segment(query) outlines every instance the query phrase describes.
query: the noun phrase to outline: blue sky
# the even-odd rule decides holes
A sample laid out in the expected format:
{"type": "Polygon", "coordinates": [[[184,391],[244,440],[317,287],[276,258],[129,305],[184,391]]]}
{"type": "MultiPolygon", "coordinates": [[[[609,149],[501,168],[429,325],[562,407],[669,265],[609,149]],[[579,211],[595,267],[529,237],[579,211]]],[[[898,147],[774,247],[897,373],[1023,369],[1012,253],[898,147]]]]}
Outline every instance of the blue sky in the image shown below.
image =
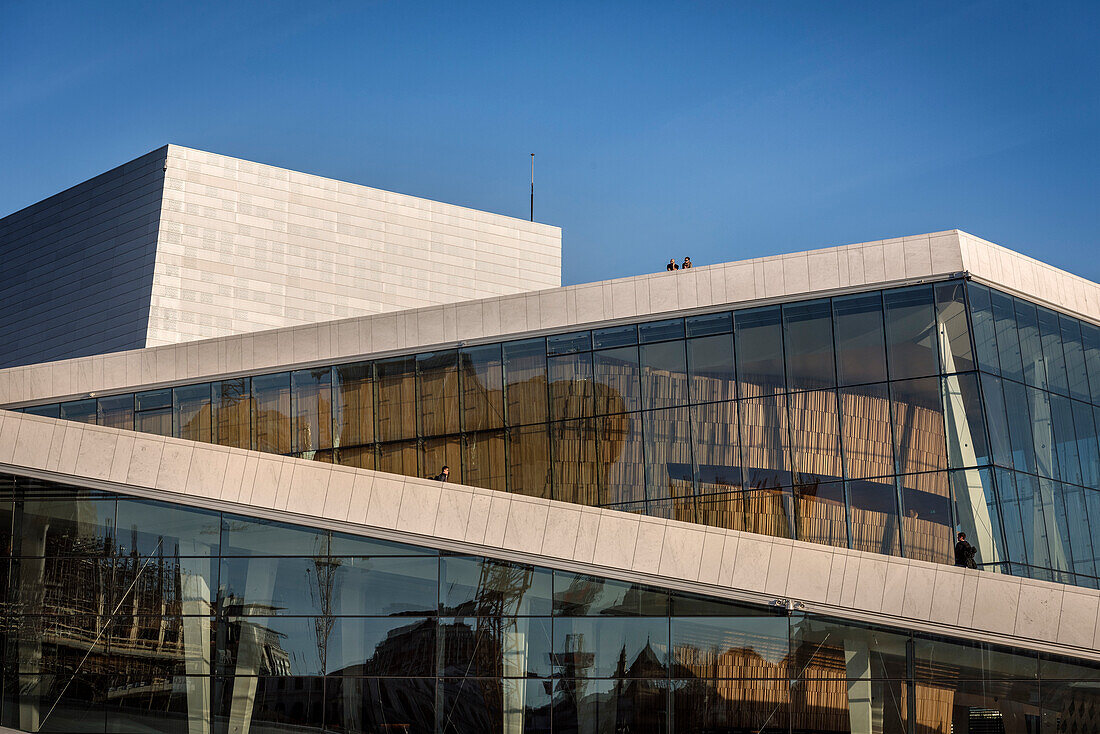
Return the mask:
{"type": "Polygon", "coordinates": [[[0,0],[0,217],[168,142],[515,216],[527,217],[529,153],[537,153],[536,218],[564,229],[563,282],[575,283],[660,270],[671,255],[704,264],[957,227],[1100,281],[1100,3],[1019,2],[831,3],[646,3],[192,2],[28,3],[0,0]]]}

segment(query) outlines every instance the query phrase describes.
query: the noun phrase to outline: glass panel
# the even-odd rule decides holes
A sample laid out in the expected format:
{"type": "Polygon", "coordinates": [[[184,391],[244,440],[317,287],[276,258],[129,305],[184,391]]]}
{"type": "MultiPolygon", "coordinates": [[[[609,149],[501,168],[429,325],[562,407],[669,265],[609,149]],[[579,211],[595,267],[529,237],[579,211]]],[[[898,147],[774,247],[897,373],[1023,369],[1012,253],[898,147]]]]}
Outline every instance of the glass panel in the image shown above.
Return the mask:
{"type": "MultiPolygon", "coordinates": [[[[750,732],[754,734],[786,734],[790,729],[790,709],[792,688],[788,679],[734,680],[707,678],[707,679],[671,680],[671,702],[674,731],[695,734],[709,734],[713,732],[750,732]]],[[[796,732],[836,732],[847,731],[847,726],[829,721],[829,729],[811,726],[795,728],[796,732]]]]}
{"type": "Polygon", "coordinates": [[[94,398],[83,400],[60,404],[60,419],[90,424],[95,424],[97,421],[97,401],[94,398]]]}
{"type": "Polygon", "coordinates": [[[1021,349],[1016,327],[1016,316],[1012,298],[998,291],[991,291],[991,302],[996,332],[1000,367],[1002,376],[1013,380],[1022,381],[1023,377],[1021,358],[1021,349]]]}
{"type": "Polygon", "coordinates": [[[669,629],[667,619],[636,617],[559,617],[554,620],[554,641],[552,659],[556,675],[566,677],[585,677],[598,678],[630,676],[636,678],[665,677],[668,671],[668,641],[669,629]]]}
{"type": "Polygon", "coordinates": [[[788,619],[784,616],[753,614],[744,616],[712,617],[673,617],[671,621],[671,634],[675,663],[696,678],[776,678],[789,676],[789,642],[788,619]]]}
{"type": "Polygon", "coordinates": [[[1013,651],[978,642],[968,642],[918,634],[914,644],[915,679],[919,680],[950,682],[961,679],[983,681],[1019,679],[1024,680],[1036,680],[1038,671],[1038,661],[1035,652],[1013,651]]]}
{"type": "MultiPolygon", "coordinates": [[[[230,731],[272,732],[281,730],[302,731],[320,731],[323,713],[324,679],[319,677],[264,677],[243,676],[238,678],[216,678],[214,683],[215,699],[215,719],[230,731]]],[[[262,628],[250,634],[264,635],[262,628]]]]}
{"type": "MultiPolygon", "coordinates": [[[[470,485],[503,491],[507,490],[507,468],[505,458],[505,431],[483,431],[463,435],[463,483],[470,485]]],[[[549,497],[548,493],[540,496],[549,497]]],[[[426,464],[430,468],[432,464],[426,464]]]]}
{"type": "Polygon", "coordinates": [[[434,678],[365,678],[343,676],[326,679],[325,719],[334,732],[398,732],[402,734],[430,734],[435,731],[436,713],[436,682],[434,678]]]}
{"type": "Polygon", "coordinates": [[[474,676],[519,678],[531,676],[550,676],[551,618],[527,617],[465,617],[441,618],[440,623],[440,652],[439,671],[444,676],[474,676]]]}
{"type": "Polygon", "coordinates": [[[686,404],[688,400],[688,385],[687,366],[684,341],[676,341],[641,346],[642,379],[644,408],[668,407],[686,404]]]}
{"type": "Polygon", "coordinates": [[[140,432],[168,437],[172,437],[173,410],[169,408],[145,411],[135,413],[134,430],[140,432]]]}
{"type": "Polygon", "coordinates": [[[666,616],[669,611],[669,597],[667,591],[657,588],[559,571],[554,571],[553,611],[556,616],[666,616]]]}
{"type": "Polygon", "coordinates": [[[502,354],[500,344],[476,347],[459,350],[459,368],[461,373],[463,418],[462,427],[467,431],[500,428],[504,426],[504,399],[502,354]]]}
{"type": "Polygon", "coordinates": [[[552,604],[552,583],[550,571],[526,565],[495,561],[475,557],[443,556],[440,580],[440,595],[441,613],[450,615],[495,617],[508,616],[550,616],[552,604]]]}
{"type": "Polygon", "coordinates": [[[206,557],[218,554],[221,525],[219,513],[148,500],[119,499],[117,510],[117,548],[119,555],[135,554],[140,557],[159,556],[191,556],[206,557]]]}
{"type": "Polygon", "coordinates": [[[548,357],[548,371],[549,369],[551,415],[553,419],[573,418],[591,416],[593,409],[593,379],[592,356],[589,352],[562,356],[548,357]]]}
{"type": "Polygon", "coordinates": [[[1076,484],[1081,484],[1081,464],[1078,454],[1078,448],[1077,439],[1074,428],[1073,403],[1070,399],[1056,395],[1050,395],[1050,408],[1054,439],[1054,454],[1056,458],[1056,462],[1062,480],[1076,484]]]}
{"type": "Polygon", "coordinates": [[[208,443],[212,442],[212,411],[211,386],[208,382],[203,384],[174,388],[173,393],[174,414],[173,419],[173,435],[188,440],[208,443]]]}
{"type": "Polygon", "coordinates": [[[106,712],[104,704],[108,697],[112,677],[88,672],[80,672],[72,675],[47,674],[43,675],[6,676],[4,683],[4,707],[2,723],[25,731],[56,732],[66,734],[103,733],[106,729],[106,712]]]}
{"type": "Polygon", "coordinates": [[[795,482],[799,484],[810,484],[842,478],[838,411],[836,392],[831,389],[811,392],[789,394],[791,448],[792,452],[792,468],[795,474],[795,482]]]}
{"type": "Polygon", "coordinates": [[[686,407],[644,412],[645,458],[645,471],[648,499],[661,499],[691,495],[694,490],[689,411],[686,407]]]}
{"type": "Polygon", "coordinates": [[[285,454],[291,452],[290,399],[290,373],[260,376],[252,378],[253,400],[253,419],[254,431],[252,448],[256,450],[281,454],[285,454]]]}
{"type": "Polygon", "coordinates": [[[637,410],[640,404],[640,387],[637,346],[593,352],[593,362],[595,411],[598,415],[637,410]]]}
{"type": "Polygon", "coordinates": [[[913,473],[947,469],[945,434],[939,381],[938,377],[918,379],[890,383],[893,412],[897,473],[913,473]]]}
{"type": "Polygon", "coordinates": [[[829,299],[816,300],[782,306],[786,346],[787,374],[788,388],[792,390],[832,387],[836,384],[834,361],[832,324],[829,299]]]}
{"type": "Polygon", "coordinates": [[[386,441],[416,437],[416,406],[415,357],[401,357],[392,359],[382,360],[375,363],[377,392],[377,435],[379,440],[386,441]]]}
{"type": "MultiPolygon", "coordinates": [[[[1000,505],[994,490],[992,475],[990,469],[972,470],[950,472],[950,478],[956,521],[958,530],[965,533],[967,541],[976,548],[975,560],[979,567],[986,566],[990,570],[997,570],[998,564],[1007,559],[1003,550],[1005,546],[1001,528],[1000,505]]],[[[1010,530],[1019,530],[1019,509],[1014,505],[1015,521],[1010,530]]],[[[1014,498],[1014,489],[1010,493],[1014,498]]]]}
{"type": "Polygon", "coordinates": [[[1097,432],[1092,408],[1084,403],[1073,401],[1072,406],[1074,429],[1077,442],[1077,449],[1081,466],[1081,482],[1085,487],[1100,488],[1100,456],[1098,452],[1097,432]]]}
{"type": "Polygon", "coordinates": [[[851,679],[860,678],[880,679],[885,678],[903,679],[907,677],[907,647],[910,637],[908,633],[879,629],[843,620],[797,615],[791,618],[791,645],[795,676],[809,683],[817,679],[836,678],[841,670],[851,679]]]}
{"type": "Polygon", "coordinates": [[[785,386],[783,350],[783,338],[780,306],[734,312],[739,393],[743,397],[755,397],[783,391],[785,386]]]}
{"type": "Polygon", "coordinates": [[[434,436],[456,433],[460,430],[459,410],[458,357],[457,351],[443,351],[417,355],[416,359],[419,391],[419,423],[422,436],[434,436]]]}
{"type": "Polygon", "coordinates": [[[1081,325],[1086,365],[1090,383],[1091,403],[1100,404],[1100,327],[1084,322],[1081,325]]]}
{"type": "Polygon", "coordinates": [[[365,362],[353,364],[335,366],[333,373],[333,391],[335,396],[334,415],[335,430],[334,441],[337,446],[357,446],[374,442],[375,437],[374,424],[373,365],[365,362]]]}
{"type": "Polygon", "coordinates": [[[685,320],[687,336],[694,337],[733,332],[732,315],[729,311],[694,317],[690,317],[685,320]]]}
{"type": "MultiPolygon", "coordinates": [[[[365,616],[429,615],[435,613],[438,563],[434,557],[412,557],[339,558],[319,553],[311,556],[293,557],[261,557],[223,558],[221,567],[219,603],[230,614],[272,616],[318,615],[365,616]]],[[[328,551],[328,542],[322,542],[321,551],[328,551]]]]}
{"type": "Polygon", "coordinates": [[[741,441],[744,454],[744,480],[746,487],[756,488],[789,485],[791,477],[788,464],[789,448],[789,436],[787,422],[786,395],[778,395],[739,401],[740,429],[741,441]]]}
{"type": "Polygon", "coordinates": [[[214,417],[213,425],[214,439],[220,445],[238,448],[251,448],[251,420],[252,408],[250,378],[241,378],[213,383],[212,390],[214,417]]]}
{"type": "Polygon", "coordinates": [[[593,506],[599,504],[598,483],[598,464],[594,421],[589,419],[551,423],[554,499],[593,506]]]}
{"type": "Polygon", "coordinates": [[[443,734],[465,734],[469,732],[515,732],[519,734],[548,734],[550,730],[552,685],[544,681],[532,680],[464,677],[440,679],[438,683],[441,706],[437,731],[443,734]]]}
{"type": "Polygon", "coordinates": [[[841,389],[839,393],[845,464],[845,477],[858,478],[889,475],[893,470],[893,456],[887,385],[878,384],[854,388],[841,389]]]}
{"type": "Polygon", "coordinates": [[[739,451],[737,408],[736,402],[731,401],[691,407],[691,412],[695,475],[699,494],[722,492],[741,487],[742,479],[739,451]]]}
{"type": "Polygon", "coordinates": [[[332,447],[332,419],[331,410],[332,396],[330,367],[297,371],[291,373],[293,422],[293,452],[311,452],[332,447]]]}
{"type": "Polygon", "coordinates": [[[1048,381],[1048,389],[1061,394],[1068,394],[1068,381],[1065,358],[1061,337],[1061,328],[1058,314],[1048,309],[1039,307],[1038,312],[1039,329],[1048,381]]]}
{"type": "Polygon", "coordinates": [[[172,393],[171,389],[156,390],[141,392],[135,394],[135,407],[137,411],[144,411],[171,408],[172,404],[172,393]]]}
{"type": "Polygon", "coordinates": [[[1023,367],[1023,379],[1029,385],[1040,387],[1044,389],[1047,387],[1046,368],[1043,358],[1038,322],[1037,311],[1034,305],[1020,299],[1014,299],[1014,304],[1019,342],[1023,367]]]}
{"type": "Polygon", "coordinates": [[[327,643],[324,647],[327,657],[322,668],[330,674],[341,675],[407,675],[426,676],[436,672],[436,649],[437,623],[434,618],[407,617],[394,619],[364,618],[321,618],[309,621],[314,623],[311,631],[327,643]]]}
{"type": "Polygon", "coordinates": [[[690,377],[690,400],[695,403],[734,399],[736,395],[736,379],[734,363],[734,344],[732,333],[687,340],[687,358],[690,377]]]}
{"type": "Polygon", "coordinates": [[[448,437],[423,439],[420,443],[422,454],[420,460],[421,475],[426,478],[438,478],[443,475],[445,467],[449,472],[448,479],[459,483],[463,475],[461,470],[462,436],[450,436],[448,437]]]}
{"type": "Polygon", "coordinates": [[[407,441],[379,444],[377,459],[378,470],[380,471],[408,476],[421,476],[418,467],[418,443],[414,440],[407,441]]]}
{"type": "Polygon", "coordinates": [[[580,680],[566,677],[555,681],[552,706],[554,732],[602,733],[607,732],[643,732],[657,734],[668,734],[668,681],[651,679],[629,680],[580,680]]]}
{"type": "MultiPolygon", "coordinates": [[[[1098,574],[1095,562],[1096,554],[1089,524],[1090,519],[1085,499],[1085,493],[1094,491],[1067,484],[1061,484],[1061,500],[1064,505],[1064,513],[1059,513],[1059,526],[1065,525],[1061,535],[1068,540],[1073,569],[1076,573],[1094,577],[1098,574]]],[[[1058,506],[1056,497],[1056,510],[1058,506]]]]}
{"type": "Polygon", "coordinates": [[[372,444],[367,446],[347,447],[337,449],[335,453],[336,463],[346,466],[374,470],[376,467],[376,446],[372,444]]]}
{"type": "Polygon", "coordinates": [[[898,520],[896,487],[891,480],[878,481],[851,481],[847,483],[848,498],[851,510],[852,548],[856,550],[891,555],[901,555],[898,537],[898,520]]]}
{"type": "Polygon", "coordinates": [[[935,292],[940,348],[940,360],[942,370],[947,373],[967,371],[975,369],[975,364],[968,325],[965,298],[965,287],[962,280],[936,285],[935,292]]]}
{"type": "Polygon", "coordinates": [[[637,344],[638,338],[637,329],[637,325],[630,325],[608,328],[593,331],[593,345],[595,349],[600,349],[632,345],[637,344]]]}
{"type": "Polygon", "coordinates": [[[935,374],[938,370],[936,323],[934,309],[932,286],[915,286],[906,288],[885,291],[883,295],[884,301],[889,374],[891,379],[900,379],[935,374]]]}
{"type": "Polygon", "coordinates": [[[906,557],[929,562],[949,564],[954,561],[953,549],[955,541],[947,476],[943,471],[899,477],[902,505],[902,531],[906,557]]]}
{"type": "Polygon", "coordinates": [[[992,459],[995,463],[1002,466],[1012,466],[1013,462],[1012,447],[1002,387],[1000,380],[987,374],[981,374],[981,386],[985,407],[986,425],[989,429],[992,459]]]}
{"type": "MultiPolygon", "coordinates": [[[[1013,383],[1005,382],[1006,405],[1018,405],[1011,396],[1015,392],[1026,390],[1031,419],[1034,445],[1034,459],[1036,468],[1031,470],[1043,476],[1055,478],[1059,476],[1053,429],[1050,401],[1053,396],[1049,393],[1032,388],[1021,388],[1013,383]]],[[[1016,468],[1023,469],[1022,465],[1016,468]]]]}
{"type": "Polygon", "coordinates": [[[1012,455],[1012,465],[1019,470],[1036,473],[1036,461],[1029,414],[1027,408],[1028,402],[1026,388],[1016,382],[1002,381],[1004,393],[1005,405],[1013,407],[1008,412],[1008,429],[1012,455]]]}
{"type": "MultiPolygon", "coordinates": [[[[1013,472],[1003,469],[997,469],[995,474],[999,513],[1003,523],[1005,544],[1004,554],[1007,560],[1023,563],[1030,557],[1033,538],[1029,536],[1032,513],[1029,496],[1026,508],[1018,496],[1013,472]],[[1025,531],[1023,521],[1025,508],[1029,524],[1027,534],[1025,531]]],[[[960,513],[960,524],[963,530],[969,533],[963,524],[965,519],[960,513]]],[[[960,494],[955,492],[957,502],[960,494]]]]}
{"type": "Polygon", "coordinates": [[[565,334],[553,335],[547,338],[547,354],[567,354],[591,350],[592,346],[591,337],[591,332],[587,331],[583,331],[565,334]]]}
{"type": "Polygon", "coordinates": [[[20,411],[25,414],[51,418],[59,418],[59,405],[55,403],[50,404],[26,407],[20,411]]]}
{"type": "Polygon", "coordinates": [[[797,539],[817,543],[843,548],[848,547],[847,519],[843,483],[839,482],[796,485],[793,490],[794,494],[797,529],[797,539]]]}
{"type": "Polygon", "coordinates": [[[504,343],[503,348],[504,372],[506,387],[506,414],[509,425],[524,425],[547,420],[547,394],[546,343],[543,338],[523,341],[504,343]]]}
{"type": "Polygon", "coordinates": [[[549,434],[545,425],[535,425],[526,427],[512,428],[507,431],[508,449],[508,465],[509,487],[512,492],[533,496],[547,498],[551,497],[551,483],[549,434]]]}
{"type": "MultiPolygon", "coordinates": [[[[779,488],[767,487],[758,489],[746,489],[742,494],[744,517],[742,526],[738,528],[747,532],[782,538],[793,538],[795,533],[794,522],[795,515],[792,490],[788,488],[779,488]]],[[[701,504],[709,498],[705,498],[699,502],[701,504]]]]}
{"type": "Polygon", "coordinates": [[[967,288],[970,303],[976,354],[979,369],[999,375],[999,359],[997,347],[996,334],[989,289],[984,286],[969,282],[967,288]]]}
{"type": "Polygon", "coordinates": [[[944,412],[946,427],[948,465],[953,468],[957,468],[991,463],[991,459],[986,439],[981,399],[978,388],[977,376],[973,374],[944,376],[942,383],[944,412]]]}
{"type": "Polygon", "coordinates": [[[876,292],[835,298],[833,302],[838,380],[841,385],[859,384],[884,381],[886,376],[885,337],[881,294],[876,292]]]}
{"type": "Polygon", "coordinates": [[[645,484],[643,462],[643,439],[641,414],[631,413],[600,417],[595,420],[598,446],[598,469],[600,473],[601,503],[618,503],[645,500],[645,484]]]}
{"type": "Polygon", "coordinates": [[[640,342],[645,343],[675,339],[684,339],[684,319],[670,319],[662,321],[643,323],[638,326],[640,342]]]}
{"type": "Polygon", "coordinates": [[[98,399],[98,425],[127,430],[134,430],[134,399],[133,394],[126,394],[98,399]]]}
{"type": "Polygon", "coordinates": [[[1065,315],[1060,315],[1061,335],[1064,351],[1069,384],[1069,392],[1072,397],[1083,400],[1090,399],[1088,376],[1086,369],[1080,322],[1065,315]]]}
{"type": "MultiPolygon", "coordinates": [[[[63,500],[25,499],[16,509],[12,555],[27,556],[77,557],[105,555],[114,535],[115,503],[113,499],[72,498],[63,500]]],[[[90,568],[86,572],[96,571],[90,568]]]]}

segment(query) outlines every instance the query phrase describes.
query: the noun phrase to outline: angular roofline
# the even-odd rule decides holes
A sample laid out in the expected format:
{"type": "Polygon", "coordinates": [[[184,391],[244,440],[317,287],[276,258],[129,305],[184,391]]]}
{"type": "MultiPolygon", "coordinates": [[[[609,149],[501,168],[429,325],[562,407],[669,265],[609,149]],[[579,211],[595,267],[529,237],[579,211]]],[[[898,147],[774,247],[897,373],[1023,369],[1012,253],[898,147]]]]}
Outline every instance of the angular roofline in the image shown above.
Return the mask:
{"type": "Polygon", "coordinates": [[[454,484],[15,413],[0,410],[0,471],[162,500],[411,543],[753,603],[800,602],[808,612],[1100,661],[1100,591],[1096,590],[609,510],[454,484]]]}
{"type": "Polygon", "coordinates": [[[0,405],[13,406],[187,383],[493,341],[613,324],[642,318],[675,316],[918,283],[966,276],[1100,324],[1100,285],[958,230],[940,232],[697,267],[686,271],[664,272],[366,316],[0,370],[0,405]]]}

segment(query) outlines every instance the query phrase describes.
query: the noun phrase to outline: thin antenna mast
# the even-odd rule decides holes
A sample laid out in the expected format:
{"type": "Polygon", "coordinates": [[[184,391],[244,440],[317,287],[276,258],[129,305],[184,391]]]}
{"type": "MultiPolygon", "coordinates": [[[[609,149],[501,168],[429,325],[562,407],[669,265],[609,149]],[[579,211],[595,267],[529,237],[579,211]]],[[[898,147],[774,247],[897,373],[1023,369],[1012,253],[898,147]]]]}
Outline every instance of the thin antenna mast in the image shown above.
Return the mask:
{"type": "Polygon", "coordinates": [[[534,200],[534,170],[535,154],[531,152],[531,181],[530,204],[530,221],[533,222],[534,200]]]}

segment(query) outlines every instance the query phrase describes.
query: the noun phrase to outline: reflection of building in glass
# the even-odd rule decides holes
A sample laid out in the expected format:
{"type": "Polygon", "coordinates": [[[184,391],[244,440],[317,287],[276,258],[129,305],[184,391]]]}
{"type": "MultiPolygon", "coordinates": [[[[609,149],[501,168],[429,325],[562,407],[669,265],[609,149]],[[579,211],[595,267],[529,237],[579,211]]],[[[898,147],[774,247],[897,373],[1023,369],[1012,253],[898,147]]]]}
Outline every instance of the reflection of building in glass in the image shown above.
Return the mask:
{"type": "Polygon", "coordinates": [[[0,589],[3,681],[0,721],[23,731],[320,732],[749,732],[907,734],[1096,730],[1100,553],[1100,286],[955,231],[524,293],[519,289],[557,283],[558,230],[169,147],[15,216],[13,247],[32,254],[57,215],[111,240],[115,216],[172,199],[146,249],[163,286],[162,231],[182,240],[195,262],[172,264],[204,297],[159,302],[126,337],[166,345],[126,353],[121,331],[64,342],[53,325],[20,315],[0,337],[13,368],[0,369],[0,589]],[[259,252],[256,216],[303,272],[331,267],[330,234],[364,255],[425,239],[423,300],[389,289],[364,300],[335,269],[303,292],[302,277],[273,272],[239,275],[265,290],[220,280],[242,249],[259,252]],[[486,259],[469,291],[440,286],[450,248],[469,247],[466,264],[486,259]],[[216,216],[175,211],[201,190],[233,204],[216,216]],[[980,571],[953,568],[958,531],[974,546],[980,571]],[[88,209],[82,196],[106,181],[118,184],[100,202],[88,209]],[[399,478],[434,476],[451,467],[446,483],[399,478]],[[261,189],[286,208],[257,205],[261,189]],[[151,173],[145,195],[126,188],[151,173]]]}

